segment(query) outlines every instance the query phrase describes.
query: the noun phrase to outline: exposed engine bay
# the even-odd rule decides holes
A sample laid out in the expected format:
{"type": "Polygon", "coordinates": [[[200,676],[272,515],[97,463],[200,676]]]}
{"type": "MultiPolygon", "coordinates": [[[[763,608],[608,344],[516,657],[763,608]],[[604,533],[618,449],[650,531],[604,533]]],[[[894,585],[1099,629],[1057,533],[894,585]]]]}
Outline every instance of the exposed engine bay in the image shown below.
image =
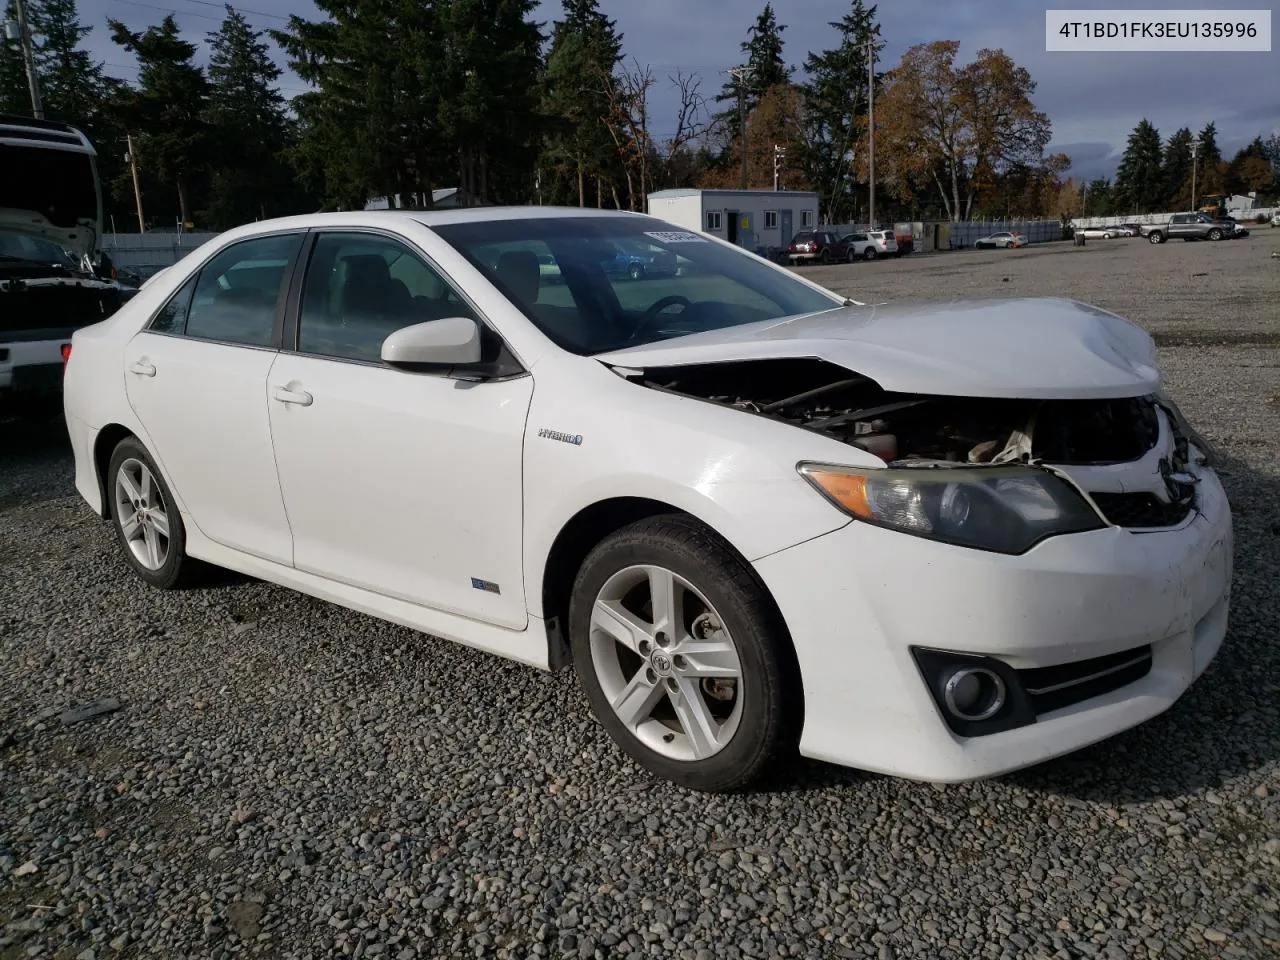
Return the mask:
{"type": "MultiPolygon", "coordinates": [[[[710,401],[823,434],[867,450],[890,464],[905,465],[946,462],[960,464],[1041,462],[1062,465],[1092,465],[1126,463],[1140,459],[1159,441],[1158,401],[1152,397],[1098,400],[1050,400],[990,399],[893,393],[882,390],[876,383],[835,364],[817,359],[763,359],[644,369],[629,378],[648,387],[710,401]]],[[[1178,438],[1185,454],[1185,438],[1178,438]]]]}

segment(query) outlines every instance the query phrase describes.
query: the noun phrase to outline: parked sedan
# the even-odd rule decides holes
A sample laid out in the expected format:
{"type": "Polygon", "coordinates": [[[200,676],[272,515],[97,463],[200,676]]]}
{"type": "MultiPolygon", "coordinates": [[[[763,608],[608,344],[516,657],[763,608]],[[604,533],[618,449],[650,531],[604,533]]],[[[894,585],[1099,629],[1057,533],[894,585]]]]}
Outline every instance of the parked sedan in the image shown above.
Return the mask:
{"type": "MultiPolygon", "coordinates": [[[[1169,708],[1215,657],[1226,630],[1232,551],[1231,513],[1208,448],[1162,391],[1152,338],[1113,314],[1061,298],[863,306],[723,241],[640,214],[537,207],[324,214],[255,223],[225,233],[157,276],[112,317],[75,333],[63,393],[78,493],[113,527],[123,561],[150,586],[167,589],[198,576],[201,562],[233,569],[435,636],[547,670],[571,666],[598,721],[621,748],[652,774],[704,791],[742,787],[789,753],[927,781],[966,781],[1036,764],[1128,729],[1169,708]],[[654,246],[681,266],[661,283],[636,283],[601,268],[618,246],[654,246]],[[560,263],[563,284],[543,286],[540,257],[560,263]]],[[[579,735],[570,723],[538,727],[542,738],[579,735]]]]}
{"type": "Polygon", "coordinates": [[[1075,234],[1084,236],[1087,239],[1105,239],[1109,240],[1118,237],[1126,237],[1131,235],[1128,228],[1120,226],[1114,226],[1110,227],[1104,227],[1084,228],[1076,230],[1075,234]]]}
{"type": "Polygon", "coordinates": [[[1023,236],[1016,232],[998,232],[976,240],[974,244],[975,248],[998,248],[1011,249],[1024,246],[1027,242],[1023,236]]]}

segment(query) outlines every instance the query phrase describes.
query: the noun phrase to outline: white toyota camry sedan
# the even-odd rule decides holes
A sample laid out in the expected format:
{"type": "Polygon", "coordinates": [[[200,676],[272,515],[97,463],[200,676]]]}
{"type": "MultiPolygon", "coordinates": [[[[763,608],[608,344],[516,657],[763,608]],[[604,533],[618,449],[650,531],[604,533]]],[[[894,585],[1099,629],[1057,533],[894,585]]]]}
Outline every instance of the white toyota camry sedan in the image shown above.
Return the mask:
{"type": "Polygon", "coordinates": [[[124,560],[149,584],[170,589],[210,563],[542,669],[572,666],[599,722],[648,771],[696,789],[737,789],[790,753],[936,783],[979,779],[1037,763],[1129,729],[1169,708],[1208,665],[1224,640],[1232,564],[1231,513],[1209,449],[1163,392],[1150,336],[1118,316],[1068,299],[1016,299],[865,307],[732,245],[640,214],[537,207],[327,214],[257,223],[222,234],[158,276],[113,317],[76,333],[64,378],[77,490],[115,529],[124,560]],[[611,266],[638,249],[665,269],[638,279],[611,266]]]}

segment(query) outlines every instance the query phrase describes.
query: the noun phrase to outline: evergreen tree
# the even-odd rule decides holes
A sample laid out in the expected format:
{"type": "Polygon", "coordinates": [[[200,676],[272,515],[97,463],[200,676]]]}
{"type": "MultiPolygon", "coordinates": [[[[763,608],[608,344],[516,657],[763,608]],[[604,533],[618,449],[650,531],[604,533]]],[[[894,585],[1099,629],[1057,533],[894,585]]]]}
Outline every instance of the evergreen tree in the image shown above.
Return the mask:
{"type": "Polygon", "coordinates": [[[297,195],[282,158],[291,141],[292,130],[283,98],[275,86],[282,71],[272,62],[264,31],[253,30],[243,16],[227,4],[226,15],[218,31],[210,33],[209,102],[207,117],[212,132],[210,204],[205,216],[215,228],[226,229],[241,223],[296,210],[297,195]]]}
{"type": "Polygon", "coordinates": [[[1216,125],[1211,121],[1205,125],[1199,136],[1200,146],[1198,151],[1197,166],[1198,170],[1197,177],[1196,201],[1198,205],[1205,195],[1221,195],[1225,188],[1226,169],[1217,140],[1216,125]]]}
{"type": "Polygon", "coordinates": [[[1259,135],[1237,153],[1228,166],[1226,177],[1226,189],[1229,194],[1246,194],[1250,192],[1267,193],[1274,187],[1276,179],[1268,157],[1266,144],[1259,135]]]}
{"type": "MultiPolygon", "coordinates": [[[[779,23],[770,3],[767,3],[748,33],[748,38],[739,46],[746,55],[746,74],[742,82],[745,112],[750,115],[766,92],[778,85],[789,83],[793,70],[784,62],[782,33],[787,27],[779,23]]],[[[739,85],[736,79],[730,78],[716,98],[716,102],[729,102],[731,106],[715,118],[725,123],[732,141],[740,138],[740,121],[738,105],[739,85]]]]}
{"type": "Polygon", "coordinates": [[[852,218],[855,150],[858,140],[865,135],[868,93],[867,41],[872,38],[877,56],[884,46],[876,20],[877,6],[865,6],[864,0],[852,0],[851,9],[841,20],[830,24],[838,33],[839,41],[836,47],[807,55],[805,70],[810,81],[803,87],[803,101],[809,147],[799,160],[809,182],[815,184],[820,195],[819,204],[833,222],[845,222],[852,218]]]}
{"type": "Polygon", "coordinates": [[[1113,196],[1114,192],[1110,179],[1105,178],[1097,178],[1087,184],[1084,189],[1083,206],[1083,215],[1088,217],[1113,215],[1114,210],[1113,196]]]}
{"type": "Polygon", "coordinates": [[[1184,127],[1177,131],[1169,138],[1164,153],[1162,171],[1165,205],[1175,209],[1185,209],[1190,206],[1192,155],[1191,145],[1193,138],[1191,131],[1184,127]]]}
{"type": "MultiPolygon", "coordinates": [[[[32,107],[27,74],[23,60],[20,43],[17,39],[9,40],[0,30],[0,113],[22,116],[32,116],[32,107]]],[[[17,20],[16,6],[13,0],[7,0],[0,22],[17,20]]]]}
{"type": "Polygon", "coordinates": [[[538,89],[542,71],[541,46],[543,38],[538,24],[530,19],[537,0],[453,0],[444,7],[443,23],[448,51],[444,65],[448,79],[439,114],[442,136],[456,147],[458,186],[481,203],[514,202],[527,198],[533,184],[538,142],[542,126],[538,111],[538,89]]]}
{"type": "Polygon", "coordinates": [[[36,37],[35,55],[41,86],[42,103],[47,118],[70,123],[82,129],[92,140],[103,122],[103,105],[109,91],[102,62],[96,62],[82,46],[82,41],[92,30],[80,24],[75,0],[41,0],[29,5],[29,24],[36,37]]]}
{"type": "Polygon", "coordinates": [[[140,68],[138,89],[131,91],[127,102],[122,105],[122,118],[135,134],[134,141],[140,164],[145,165],[160,181],[176,190],[180,216],[183,222],[189,222],[192,210],[191,189],[204,172],[209,140],[205,118],[208,96],[208,84],[202,71],[193,61],[196,50],[194,45],[182,39],[173,16],[168,14],[159,26],[153,26],[141,33],[131,32],[122,22],[108,19],[113,41],[136,57],[140,68]]]}
{"type": "Polygon", "coordinates": [[[1164,183],[1162,175],[1162,156],[1161,141],[1157,129],[1144,117],[1129,136],[1126,149],[1116,175],[1114,195],[1115,205],[1124,213],[1143,213],[1160,209],[1164,194],[1164,183]]]}
{"type": "MultiPolygon", "coordinates": [[[[586,203],[586,177],[603,177],[615,164],[614,146],[602,118],[609,115],[617,92],[614,72],[622,58],[622,38],[613,22],[599,11],[597,0],[564,0],[564,19],[554,23],[544,82],[543,109],[549,123],[549,134],[544,157],[548,164],[561,175],[556,179],[573,184],[572,195],[580,207],[586,203]]],[[[553,200],[564,196],[560,191],[553,191],[553,200]]]]}

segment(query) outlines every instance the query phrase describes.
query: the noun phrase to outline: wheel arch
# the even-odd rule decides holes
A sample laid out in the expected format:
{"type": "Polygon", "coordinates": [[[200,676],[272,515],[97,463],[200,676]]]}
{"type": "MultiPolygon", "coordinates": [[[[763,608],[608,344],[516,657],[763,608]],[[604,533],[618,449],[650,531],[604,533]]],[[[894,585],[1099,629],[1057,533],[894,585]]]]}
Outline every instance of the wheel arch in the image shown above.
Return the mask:
{"type": "Polygon", "coordinates": [[[798,660],[786,620],[771,592],[750,562],[735,545],[702,518],[664,501],[644,497],[624,496],[600,500],[581,509],[564,524],[554,539],[545,559],[540,594],[548,641],[548,664],[554,673],[571,663],[568,632],[568,612],[574,582],[584,561],[593,548],[611,534],[637,521],[658,515],[670,515],[684,517],[704,527],[747,567],[768,602],[783,634],[779,644],[794,682],[800,710],[803,716],[803,688],[798,660]]]}
{"type": "Polygon", "coordinates": [[[121,441],[131,437],[142,443],[142,439],[133,431],[120,423],[108,423],[99,430],[94,440],[92,456],[95,480],[101,499],[100,517],[109,520],[110,512],[107,475],[112,454],[121,441]]]}

